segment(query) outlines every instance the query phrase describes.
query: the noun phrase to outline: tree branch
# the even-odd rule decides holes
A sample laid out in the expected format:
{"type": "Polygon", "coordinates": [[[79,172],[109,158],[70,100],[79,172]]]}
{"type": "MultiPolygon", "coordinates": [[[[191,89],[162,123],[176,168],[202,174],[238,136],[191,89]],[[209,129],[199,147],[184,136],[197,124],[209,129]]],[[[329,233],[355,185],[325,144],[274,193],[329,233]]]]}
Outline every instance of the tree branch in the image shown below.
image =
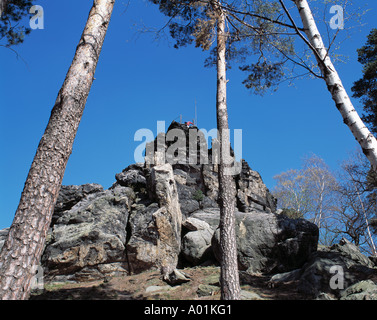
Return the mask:
{"type": "MultiPolygon", "coordinates": [[[[323,77],[322,76],[317,74],[312,70],[300,59],[301,63],[288,56],[287,54],[272,42],[267,40],[270,45],[271,45],[277,50],[287,59],[293,63],[302,67],[305,69],[315,77],[323,79],[323,77]]],[[[251,29],[258,33],[259,37],[261,34],[259,28],[257,28],[242,20],[238,17],[232,13],[228,13],[228,15],[232,17],[238,21],[238,22],[251,29]]],[[[238,30],[235,26],[231,23],[233,27],[237,30],[238,30]]]]}
{"type": "Polygon", "coordinates": [[[324,65],[324,62],[317,51],[306,37],[302,34],[300,30],[304,30],[305,32],[305,29],[300,29],[296,24],[289,11],[285,5],[283,1],[284,0],[279,0],[280,3],[287,16],[291,22],[295,29],[297,34],[305,43],[313,52],[318,62],[324,65]]]}
{"type": "MultiPolygon", "coordinates": [[[[260,19],[276,24],[287,27],[293,29],[297,29],[297,26],[288,24],[275,19],[273,19],[253,13],[240,11],[230,7],[231,6],[225,6],[221,4],[219,4],[220,7],[228,12],[231,12],[235,14],[239,14],[244,16],[248,16],[260,19]]],[[[298,30],[304,31],[304,29],[302,28],[298,28],[298,30]]],[[[202,1],[198,0],[201,2],[205,2],[206,1],[202,1]]]]}

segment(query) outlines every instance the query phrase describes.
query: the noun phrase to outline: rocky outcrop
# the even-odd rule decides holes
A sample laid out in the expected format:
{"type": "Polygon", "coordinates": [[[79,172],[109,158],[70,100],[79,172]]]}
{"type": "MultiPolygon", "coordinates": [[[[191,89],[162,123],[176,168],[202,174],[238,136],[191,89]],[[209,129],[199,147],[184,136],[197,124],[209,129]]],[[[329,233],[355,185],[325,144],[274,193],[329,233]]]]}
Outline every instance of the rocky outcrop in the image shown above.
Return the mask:
{"type": "Polygon", "coordinates": [[[240,174],[235,177],[237,189],[237,206],[239,211],[244,212],[251,212],[255,210],[261,211],[274,212],[276,211],[277,201],[272,195],[267,188],[263,182],[261,177],[259,173],[251,169],[246,161],[242,160],[241,162],[242,166],[242,170],[240,174]]]}
{"type": "Polygon", "coordinates": [[[187,230],[187,233],[183,236],[182,241],[182,254],[183,258],[187,260],[190,264],[195,265],[199,265],[212,258],[213,254],[211,242],[215,229],[206,222],[193,217],[189,217],[183,224],[183,228],[187,230]]]}
{"type": "MultiPolygon", "coordinates": [[[[88,184],[80,186],[62,186],[55,209],[41,262],[47,281],[85,281],[125,274],[136,273],[151,269],[161,269],[165,281],[173,285],[189,281],[188,277],[176,267],[215,263],[219,258],[219,232],[220,212],[218,204],[218,187],[217,164],[212,162],[213,155],[198,129],[173,122],[169,128],[179,130],[188,142],[190,136],[201,135],[196,140],[197,148],[192,152],[189,144],[184,144],[178,154],[183,150],[181,160],[170,164],[160,163],[164,157],[164,153],[152,152],[155,164],[141,163],[132,164],[116,175],[114,184],[107,190],[97,184],[88,184]],[[196,163],[190,160],[201,160],[205,152],[208,157],[208,163],[196,163]]],[[[360,253],[357,247],[345,240],[329,248],[317,250],[318,229],[314,224],[302,219],[290,219],[276,213],[276,200],[264,184],[258,172],[252,170],[247,162],[242,159],[240,173],[234,176],[236,188],[236,205],[235,209],[238,263],[241,274],[249,276],[260,273],[273,275],[270,282],[272,286],[285,282],[295,282],[302,295],[315,299],[377,299],[377,287],[373,281],[376,269],[372,261],[360,253]],[[330,285],[334,275],[334,269],[343,271],[344,289],[333,289],[330,285]]],[[[177,141],[166,139],[163,150],[171,151],[177,141]]],[[[4,242],[8,230],[0,230],[0,249],[4,242]]],[[[211,294],[213,288],[200,287],[202,295],[211,294]]],[[[151,145],[157,147],[157,139],[151,145]]],[[[175,158],[176,152],[168,156],[175,158]]],[[[166,138],[161,133],[159,139],[166,138]]]]}
{"type": "Polygon", "coordinates": [[[299,269],[284,273],[272,276],[270,283],[273,285],[286,282],[296,281],[298,290],[302,295],[312,299],[337,299],[348,300],[373,299],[377,298],[377,287],[371,279],[377,277],[377,270],[373,262],[367,257],[360,252],[359,248],[344,238],[339,243],[330,247],[326,247],[312,253],[307,262],[299,269]]]}
{"type": "Polygon", "coordinates": [[[95,188],[96,192],[82,193],[82,191],[91,188],[91,185],[63,187],[57,205],[58,210],[54,215],[53,223],[47,238],[45,251],[42,258],[42,264],[45,269],[44,273],[50,278],[79,281],[85,281],[123,273],[127,271],[125,252],[126,228],[130,206],[130,200],[134,195],[132,189],[124,187],[104,191],[100,188],[95,188]],[[78,202],[72,205],[80,196],[81,198],[78,202]],[[62,208],[70,208],[63,212],[62,208]],[[79,194],[75,196],[76,190],[79,194]]]}
{"type": "MultiPolygon", "coordinates": [[[[116,182],[107,191],[97,184],[90,184],[79,186],[62,186],[55,209],[42,263],[49,278],[64,280],[82,281],[131,272],[139,272],[153,268],[163,269],[165,274],[171,273],[178,263],[179,256],[183,259],[181,263],[200,264],[213,257],[211,240],[217,225],[209,225],[203,219],[195,221],[189,217],[194,213],[203,210],[214,210],[218,213],[218,191],[217,166],[209,163],[204,164],[177,163],[160,165],[132,164],[120,173],[115,175],[116,182]],[[183,221],[184,232],[181,231],[183,221]]],[[[245,211],[264,209],[268,212],[275,211],[274,200],[258,175],[244,161],[242,173],[236,177],[236,183],[245,200],[242,205],[245,211]]],[[[181,129],[187,137],[193,129],[173,123],[172,128],[181,129]]],[[[167,148],[172,144],[166,143],[167,148]]]]}
{"type": "Polygon", "coordinates": [[[5,228],[7,229],[0,230],[0,250],[1,250],[3,246],[6,239],[7,235],[9,231],[9,228],[5,228]]]}
{"type": "MultiPolygon", "coordinates": [[[[163,140],[164,144],[162,148],[165,153],[165,161],[171,161],[173,168],[180,201],[182,214],[187,217],[193,212],[202,208],[217,207],[219,186],[218,183],[218,169],[217,162],[213,159],[212,148],[209,149],[204,134],[197,127],[193,126],[189,128],[185,125],[173,121],[169,127],[165,136],[161,134],[152,142],[146,147],[155,151],[159,150],[158,142],[163,140]],[[198,189],[205,195],[200,204],[192,197],[198,189]],[[177,143],[178,137],[183,138],[184,144],[177,143]],[[169,133],[174,131],[174,135],[169,133]]],[[[241,172],[234,177],[237,188],[237,207],[240,212],[251,212],[254,210],[270,212],[276,212],[276,200],[270,192],[263,182],[261,177],[258,172],[252,170],[249,165],[245,160],[241,160],[241,172]]],[[[230,154],[233,155],[233,150],[230,150],[230,154]]],[[[150,150],[149,154],[154,154],[150,150]]]]}
{"type": "MultiPolygon", "coordinates": [[[[156,149],[151,153],[154,163],[137,163],[129,166],[121,172],[115,175],[116,182],[107,190],[96,184],[89,184],[81,186],[63,186],[56,206],[42,261],[46,273],[50,278],[80,281],[125,273],[133,273],[155,268],[162,270],[166,279],[183,279],[175,269],[177,265],[197,265],[210,260],[215,261],[216,249],[216,230],[219,223],[217,164],[212,162],[212,149],[208,149],[203,133],[195,127],[188,128],[173,121],[165,138],[162,133],[152,144],[156,149]],[[177,152],[185,155],[172,164],[161,162],[164,157],[163,152],[156,152],[158,139],[165,143],[163,150],[168,153],[165,158],[175,158],[176,152],[169,152],[176,147],[177,140],[168,133],[172,130],[176,130],[174,134],[186,138],[186,143],[177,152]],[[202,160],[205,152],[209,160],[203,164],[192,160],[202,160]],[[197,147],[192,153],[192,136],[197,147]]],[[[268,272],[274,270],[285,271],[300,266],[316,247],[317,231],[310,223],[303,221],[289,221],[274,214],[276,207],[276,201],[264,184],[259,174],[251,169],[246,161],[242,160],[242,171],[234,177],[237,190],[237,234],[238,253],[240,269],[252,272],[268,272]]]]}
{"type": "Polygon", "coordinates": [[[134,271],[143,269],[147,266],[152,267],[157,267],[163,270],[163,274],[167,275],[174,271],[177,265],[181,244],[181,232],[182,218],[176,185],[174,179],[173,171],[170,164],[166,164],[153,167],[151,171],[149,189],[152,200],[157,202],[150,205],[142,212],[136,210],[132,215],[131,224],[131,232],[130,239],[127,243],[128,260],[134,271]]]}
{"type": "Polygon", "coordinates": [[[309,296],[316,297],[323,292],[331,294],[339,299],[344,289],[360,281],[368,278],[373,275],[377,274],[373,263],[366,256],[361,253],[357,247],[346,239],[342,239],[339,243],[319,251],[312,255],[308,261],[303,267],[299,276],[299,291],[309,296]],[[336,282],[331,286],[331,279],[335,280],[338,275],[343,283],[336,282]]]}
{"type": "MultiPolygon", "coordinates": [[[[186,143],[177,150],[177,155],[181,153],[185,156],[172,164],[161,162],[164,157],[163,152],[146,153],[156,160],[153,164],[145,163],[132,164],[116,175],[114,184],[106,191],[99,184],[88,184],[80,186],[62,186],[53,216],[41,262],[47,279],[63,281],[84,281],[122,274],[136,273],[151,269],[160,269],[169,283],[187,281],[184,274],[176,270],[176,266],[197,265],[210,262],[215,263],[218,256],[218,235],[216,231],[220,218],[218,202],[218,165],[212,161],[214,154],[208,147],[203,134],[195,127],[188,128],[174,121],[168,130],[180,130],[179,136],[186,138],[186,143]],[[190,140],[193,136],[197,149],[190,148],[190,140]],[[206,155],[209,161],[202,163],[191,160],[202,160],[206,155]]],[[[234,176],[236,188],[236,226],[239,268],[251,272],[285,272],[302,266],[316,249],[318,237],[318,229],[306,220],[291,220],[275,214],[276,202],[257,172],[252,170],[246,161],[242,160],[240,173],[234,176]]],[[[175,150],[177,140],[168,135],[159,134],[164,151],[175,150]]],[[[5,231],[0,233],[0,244],[5,235],[5,231]]],[[[170,152],[170,158],[175,158],[176,152],[170,152]]],[[[155,140],[151,146],[158,146],[155,140]]]]}
{"type": "MultiPolygon", "coordinates": [[[[295,269],[301,267],[313,253],[317,250],[318,236],[318,228],[313,224],[303,219],[294,220],[278,215],[265,212],[260,212],[246,213],[235,211],[236,223],[236,230],[239,270],[247,270],[250,274],[261,272],[265,273],[278,272],[283,272],[295,269]]],[[[220,213],[218,209],[197,211],[191,217],[205,221],[214,229],[218,226],[220,219],[220,213]]],[[[220,255],[219,248],[219,230],[217,230],[212,239],[212,245],[215,256],[219,259],[220,255]]]]}

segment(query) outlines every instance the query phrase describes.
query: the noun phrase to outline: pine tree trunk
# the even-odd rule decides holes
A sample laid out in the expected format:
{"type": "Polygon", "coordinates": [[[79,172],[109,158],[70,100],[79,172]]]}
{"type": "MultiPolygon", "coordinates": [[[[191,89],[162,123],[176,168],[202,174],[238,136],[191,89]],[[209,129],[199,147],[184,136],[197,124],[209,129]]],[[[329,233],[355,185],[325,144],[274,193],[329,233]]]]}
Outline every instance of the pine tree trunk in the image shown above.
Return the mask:
{"type": "Polygon", "coordinates": [[[375,171],[377,171],[377,140],[365,125],[359,116],[354,107],[333,64],[332,63],[317,27],[310,8],[306,0],[294,0],[295,3],[298,9],[309,41],[315,51],[317,62],[324,76],[328,89],[331,94],[334,101],[343,118],[344,122],[349,128],[361,146],[364,153],[366,155],[375,171]]]}
{"type": "Polygon", "coordinates": [[[236,300],[240,299],[240,290],[238,269],[236,240],[235,227],[235,217],[234,213],[235,207],[235,199],[236,193],[234,180],[229,169],[232,159],[230,159],[230,140],[226,96],[226,46],[225,15],[219,6],[218,8],[219,15],[217,29],[217,124],[219,133],[220,151],[219,178],[220,219],[220,237],[221,259],[221,298],[225,300],[236,300]]]}
{"type": "Polygon", "coordinates": [[[25,299],[29,298],[31,282],[33,277],[32,269],[37,265],[43,252],[46,235],[48,230],[68,159],[72,151],[72,147],[94,77],[98,60],[113,9],[115,0],[95,0],[79,43],[72,63],[51,113],[50,119],[39,145],[28,175],[14,219],[7,238],[0,254],[0,299],[25,299]]]}

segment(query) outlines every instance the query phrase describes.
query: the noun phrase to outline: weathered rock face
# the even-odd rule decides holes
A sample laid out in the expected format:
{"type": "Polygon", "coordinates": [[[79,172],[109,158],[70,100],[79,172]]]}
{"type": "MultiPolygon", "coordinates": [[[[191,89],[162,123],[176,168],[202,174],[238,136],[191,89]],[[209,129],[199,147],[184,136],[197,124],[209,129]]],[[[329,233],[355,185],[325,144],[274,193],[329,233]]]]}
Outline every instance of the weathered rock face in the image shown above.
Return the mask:
{"type": "Polygon", "coordinates": [[[183,236],[182,241],[182,254],[185,259],[189,262],[194,265],[198,265],[212,258],[213,254],[211,242],[214,233],[214,229],[205,221],[191,217],[184,221],[183,227],[189,231],[183,236]]]}
{"type": "Polygon", "coordinates": [[[53,218],[53,223],[59,218],[62,213],[72,208],[76,204],[82,200],[90,195],[94,195],[100,192],[104,191],[102,186],[98,184],[86,184],[79,186],[61,186],[57,202],[55,206],[53,218]]]}
{"type": "Polygon", "coordinates": [[[375,279],[377,275],[377,271],[376,267],[372,261],[360,252],[359,248],[344,238],[339,243],[330,247],[322,248],[316,252],[312,253],[307,262],[299,269],[280,274],[276,274],[271,277],[270,284],[275,285],[281,283],[295,281],[299,292],[309,299],[328,300],[336,300],[334,299],[350,300],[377,299],[377,287],[371,279],[375,279]]]}
{"type": "Polygon", "coordinates": [[[377,285],[371,280],[363,280],[359,282],[358,282],[347,288],[347,289],[342,292],[340,300],[377,300],[377,285]]]}
{"type": "MultiPolygon", "coordinates": [[[[173,122],[169,129],[181,130],[180,136],[186,137],[187,143],[183,149],[183,161],[172,164],[132,164],[121,172],[115,175],[116,182],[107,191],[97,184],[90,184],[79,186],[62,186],[55,209],[42,260],[45,275],[52,279],[82,281],[131,272],[139,272],[153,268],[162,269],[163,273],[172,275],[178,263],[196,265],[213,259],[217,241],[212,239],[219,223],[217,164],[212,163],[213,154],[203,139],[203,135],[197,138],[197,149],[193,153],[189,146],[189,137],[199,133],[197,128],[188,128],[184,125],[173,122]],[[203,158],[203,150],[208,157],[208,163],[196,163],[190,160],[199,160],[203,158]]],[[[242,171],[234,177],[237,190],[237,237],[239,264],[242,270],[268,272],[274,270],[290,270],[301,265],[316,246],[317,229],[308,222],[285,220],[275,215],[276,201],[264,184],[259,174],[251,169],[246,161],[242,161],[242,171]]],[[[167,151],[175,147],[176,140],[167,138],[163,149],[167,151]]],[[[159,161],[163,158],[163,154],[152,152],[153,158],[159,161]]],[[[0,231],[0,245],[6,233],[0,231]]]]}
{"type": "MultiPolygon", "coordinates": [[[[187,217],[193,212],[201,208],[217,207],[219,186],[218,183],[217,163],[213,160],[212,149],[208,149],[208,145],[202,132],[195,126],[189,128],[185,125],[173,121],[169,127],[165,137],[160,135],[155,141],[150,143],[149,148],[153,145],[154,151],[158,150],[158,141],[166,142],[162,148],[165,153],[165,159],[172,162],[176,182],[180,201],[182,214],[187,217]],[[197,189],[203,191],[204,199],[199,203],[192,198],[197,189]],[[178,138],[182,139],[186,142],[180,145],[176,143],[178,138]],[[174,132],[173,136],[168,133],[174,132]],[[172,155],[172,151],[176,152],[172,155]]],[[[272,212],[276,212],[276,200],[269,191],[263,182],[258,172],[251,170],[246,160],[241,160],[242,171],[234,177],[237,188],[237,206],[239,211],[244,212],[250,212],[254,210],[272,212]]],[[[148,153],[152,159],[153,150],[148,153]]],[[[229,152],[233,155],[233,149],[229,152]]]]}
{"type": "Polygon", "coordinates": [[[54,217],[54,222],[47,238],[45,251],[42,258],[42,264],[46,268],[45,273],[50,277],[67,280],[84,281],[103,277],[107,275],[114,275],[126,272],[125,255],[126,227],[130,205],[130,199],[133,195],[133,191],[129,188],[121,187],[111,190],[101,191],[99,187],[96,193],[89,193],[67,210],[61,212],[60,208],[68,208],[64,201],[72,203],[71,198],[78,198],[64,195],[74,195],[74,191],[84,190],[87,186],[75,187],[77,186],[63,188],[63,194],[59,199],[64,203],[58,202],[59,209],[54,217]]]}
{"type": "Polygon", "coordinates": [[[242,170],[240,175],[236,176],[237,198],[237,206],[240,212],[251,212],[254,210],[272,212],[276,212],[277,201],[271,194],[263,182],[261,177],[259,173],[251,169],[246,161],[242,159],[242,170]]]}
{"type": "Polygon", "coordinates": [[[322,292],[331,294],[338,298],[342,295],[343,290],[356,283],[377,274],[376,270],[372,261],[362,254],[357,247],[346,239],[342,239],[339,244],[336,244],[329,248],[320,250],[312,255],[308,261],[303,267],[299,275],[299,291],[309,296],[316,297],[322,292]],[[335,276],[341,276],[342,285],[338,288],[338,280],[335,285],[331,285],[331,279],[335,276]]]}
{"type": "MultiPolygon", "coordinates": [[[[293,220],[279,215],[263,212],[244,213],[240,212],[236,212],[236,230],[239,270],[246,270],[250,273],[265,272],[283,272],[295,269],[301,267],[313,253],[317,250],[318,236],[318,229],[314,224],[302,219],[293,220]]],[[[218,225],[220,218],[219,210],[213,209],[195,212],[191,217],[203,220],[213,227],[218,225]]],[[[216,257],[219,259],[220,255],[219,250],[219,230],[217,230],[212,239],[212,246],[216,257]]]]}
{"type": "Polygon", "coordinates": [[[4,244],[6,238],[9,231],[9,228],[5,228],[7,229],[0,230],[0,250],[1,250],[4,244]]]}
{"type": "Polygon", "coordinates": [[[182,218],[176,185],[174,179],[173,170],[170,164],[156,166],[151,169],[149,187],[151,198],[158,203],[153,203],[141,211],[133,211],[130,222],[131,228],[131,234],[130,239],[127,243],[128,261],[133,270],[142,270],[149,267],[157,267],[162,269],[164,274],[171,273],[177,266],[181,245],[181,232],[182,218]]]}
{"type": "Polygon", "coordinates": [[[159,236],[160,248],[160,254],[163,258],[161,262],[161,267],[167,272],[171,273],[176,268],[181,247],[181,238],[182,216],[176,184],[174,178],[172,166],[169,164],[166,164],[153,167],[151,174],[151,184],[150,188],[156,199],[160,207],[160,208],[154,215],[159,236]]]}
{"type": "Polygon", "coordinates": [[[122,175],[117,175],[117,182],[108,190],[104,190],[100,185],[67,186],[63,187],[58,200],[42,261],[47,276],[52,279],[61,280],[85,281],[123,273],[143,271],[152,268],[160,268],[170,272],[176,267],[180,251],[182,218],[177,190],[171,165],[157,166],[147,170],[136,164],[131,166],[129,171],[124,171],[122,175]]]}

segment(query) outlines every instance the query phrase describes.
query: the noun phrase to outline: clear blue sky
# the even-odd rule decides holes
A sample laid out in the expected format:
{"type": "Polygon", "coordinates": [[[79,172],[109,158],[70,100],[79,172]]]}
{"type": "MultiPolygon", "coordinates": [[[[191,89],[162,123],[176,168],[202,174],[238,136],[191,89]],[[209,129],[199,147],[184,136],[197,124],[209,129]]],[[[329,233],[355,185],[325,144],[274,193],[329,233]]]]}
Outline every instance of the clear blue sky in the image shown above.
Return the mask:
{"type": "MultiPolygon", "coordinates": [[[[115,180],[114,175],[133,162],[134,149],[141,143],[134,141],[134,134],[138,129],[147,128],[155,132],[157,121],[165,119],[167,126],[182,113],[184,120],[191,120],[194,115],[194,104],[197,100],[199,126],[209,130],[216,127],[215,101],[216,77],[215,70],[202,67],[207,54],[193,47],[175,50],[171,41],[163,40],[155,42],[151,34],[138,34],[137,30],[144,25],[158,28],[164,24],[165,19],[156,8],[141,0],[122,1],[118,0],[104,45],[93,84],[65,174],[63,184],[100,183],[107,189],[115,180]]],[[[36,4],[43,5],[45,16],[45,30],[34,30],[23,44],[15,48],[22,59],[9,50],[0,47],[0,134],[0,229],[10,226],[14,216],[28,171],[58,93],[71,62],[93,1],[76,0],[56,1],[39,0],[36,4]]],[[[302,157],[312,152],[322,157],[334,169],[358,146],[334,105],[323,81],[308,79],[296,81],[295,86],[282,85],[278,92],[260,97],[251,94],[240,84],[245,75],[234,68],[228,73],[228,101],[230,128],[243,130],[243,156],[254,170],[259,172],[267,186],[272,189],[274,185],[273,176],[288,169],[299,167],[302,157]]],[[[377,0],[354,0],[355,5],[364,5],[372,10],[363,17],[364,26],[353,31],[351,38],[344,42],[339,52],[348,56],[347,63],[337,66],[347,91],[351,88],[353,82],[361,77],[361,67],[357,61],[356,49],[364,45],[367,35],[372,28],[377,26],[377,0]]]]}

